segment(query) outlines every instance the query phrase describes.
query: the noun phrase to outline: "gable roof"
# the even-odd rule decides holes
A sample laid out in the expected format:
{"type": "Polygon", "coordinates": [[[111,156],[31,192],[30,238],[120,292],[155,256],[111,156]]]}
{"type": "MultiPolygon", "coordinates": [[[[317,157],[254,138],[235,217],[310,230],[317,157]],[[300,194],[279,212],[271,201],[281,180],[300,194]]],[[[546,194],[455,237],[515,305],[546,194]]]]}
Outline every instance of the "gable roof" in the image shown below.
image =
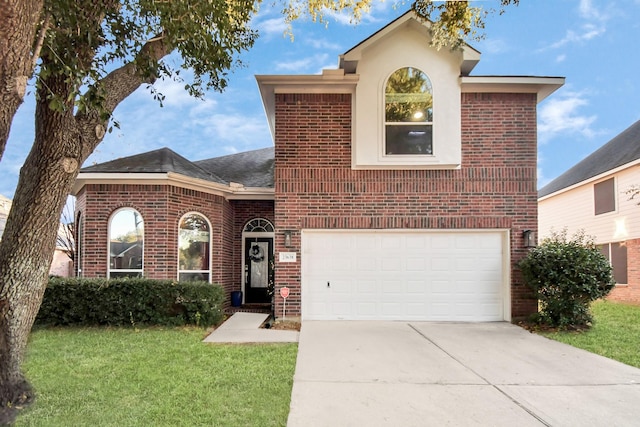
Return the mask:
{"type": "Polygon", "coordinates": [[[166,147],[160,149],[136,155],[121,158],[80,169],[82,173],[167,173],[172,172],[191,177],[219,183],[227,183],[211,172],[205,170],[166,147]]]}
{"type": "MultiPolygon", "coordinates": [[[[429,28],[432,22],[421,19],[413,10],[409,10],[399,17],[357,44],[339,57],[339,68],[344,69],[347,74],[356,73],[357,64],[363,53],[370,46],[394,31],[399,28],[409,25],[413,25],[417,29],[423,32],[425,37],[431,39],[429,28]]],[[[464,42],[460,47],[460,52],[462,59],[460,70],[461,75],[468,75],[480,60],[481,53],[464,42]]]]}
{"type": "Polygon", "coordinates": [[[635,161],[640,160],[640,119],[600,148],[572,167],[538,191],[538,199],[551,194],[618,168],[635,161]]]}

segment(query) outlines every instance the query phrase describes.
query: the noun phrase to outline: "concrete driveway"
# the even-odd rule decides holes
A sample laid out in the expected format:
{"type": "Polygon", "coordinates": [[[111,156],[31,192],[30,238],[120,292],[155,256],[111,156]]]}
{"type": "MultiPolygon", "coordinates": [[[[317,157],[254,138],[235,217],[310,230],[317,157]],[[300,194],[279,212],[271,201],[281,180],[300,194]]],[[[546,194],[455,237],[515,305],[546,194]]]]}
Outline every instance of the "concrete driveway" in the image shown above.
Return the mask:
{"type": "Polygon", "coordinates": [[[539,336],[507,323],[465,324],[461,323],[305,321],[301,330],[288,427],[329,426],[627,426],[640,424],[640,370],[539,336]]]}

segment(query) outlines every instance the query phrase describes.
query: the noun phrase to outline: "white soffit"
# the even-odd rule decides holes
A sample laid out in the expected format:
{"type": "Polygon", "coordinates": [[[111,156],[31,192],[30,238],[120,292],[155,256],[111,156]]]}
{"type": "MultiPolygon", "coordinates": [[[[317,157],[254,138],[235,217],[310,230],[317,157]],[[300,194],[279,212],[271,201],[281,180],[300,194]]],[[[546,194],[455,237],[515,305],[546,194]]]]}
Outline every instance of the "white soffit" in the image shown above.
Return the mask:
{"type": "Polygon", "coordinates": [[[565,81],[565,77],[546,77],[524,76],[460,76],[461,88],[462,93],[536,93],[538,104],[551,94],[564,85],[565,81]]]}
{"type": "Polygon", "coordinates": [[[273,188],[245,187],[236,183],[232,183],[227,185],[190,177],[173,172],[166,173],[80,173],[74,184],[71,194],[76,196],[84,186],[88,184],[127,184],[150,185],[173,185],[207,193],[220,195],[228,199],[256,199],[273,200],[275,192],[273,188]]]}

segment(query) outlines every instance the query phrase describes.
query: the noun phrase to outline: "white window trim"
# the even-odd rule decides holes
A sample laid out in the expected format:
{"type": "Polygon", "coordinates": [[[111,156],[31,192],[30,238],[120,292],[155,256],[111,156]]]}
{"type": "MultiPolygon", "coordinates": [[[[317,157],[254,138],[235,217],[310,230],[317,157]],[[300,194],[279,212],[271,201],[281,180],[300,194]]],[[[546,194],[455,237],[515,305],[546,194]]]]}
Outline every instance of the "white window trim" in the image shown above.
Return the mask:
{"type": "Polygon", "coordinates": [[[433,85],[431,79],[428,74],[420,68],[408,66],[406,67],[401,67],[388,74],[384,81],[382,92],[382,98],[381,119],[382,127],[381,131],[382,141],[379,148],[379,157],[380,161],[390,161],[392,162],[401,161],[405,163],[412,160],[420,160],[421,162],[430,161],[436,157],[434,141],[434,122],[433,118],[436,113],[434,107],[435,103],[433,85]],[[411,68],[420,72],[426,76],[429,82],[430,91],[432,98],[432,120],[428,122],[388,122],[386,119],[386,88],[389,80],[393,74],[405,68],[411,68]],[[431,144],[432,154],[386,154],[387,148],[386,131],[388,125],[395,126],[409,126],[414,125],[427,126],[431,126],[431,144]]]}
{"type": "Polygon", "coordinates": [[[180,274],[185,273],[208,273],[208,282],[212,284],[212,256],[213,252],[212,239],[212,225],[210,221],[207,216],[199,212],[195,211],[191,211],[186,213],[182,215],[178,222],[177,229],[178,233],[177,244],[177,250],[176,254],[177,258],[177,280],[181,279],[180,278],[180,274]],[[189,215],[197,215],[203,218],[207,223],[209,227],[209,257],[208,270],[180,270],[180,256],[179,252],[180,248],[180,225],[183,219],[189,215]]]}
{"type": "Polygon", "coordinates": [[[145,236],[144,225],[143,227],[142,240],[143,244],[141,260],[142,269],[111,269],[111,229],[113,218],[119,213],[126,210],[131,210],[136,212],[142,220],[143,225],[145,222],[143,215],[136,209],[129,206],[124,206],[113,211],[108,221],[107,238],[107,279],[111,279],[111,273],[139,273],[140,277],[144,277],[145,255],[145,236]]]}

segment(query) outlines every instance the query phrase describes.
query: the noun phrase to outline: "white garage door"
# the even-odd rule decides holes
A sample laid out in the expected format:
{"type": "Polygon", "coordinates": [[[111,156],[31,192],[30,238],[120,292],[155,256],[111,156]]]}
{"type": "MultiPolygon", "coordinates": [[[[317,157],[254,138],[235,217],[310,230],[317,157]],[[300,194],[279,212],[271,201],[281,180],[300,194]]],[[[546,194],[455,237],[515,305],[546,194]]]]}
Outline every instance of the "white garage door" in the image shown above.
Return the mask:
{"type": "Polygon", "coordinates": [[[302,235],[302,318],[310,320],[417,320],[440,321],[494,321],[509,320],[505,305],[508,289],[505,279],[507,231],[477,232],[451,231],[442,232],[372,231],[304,231],[302,235]]]}

